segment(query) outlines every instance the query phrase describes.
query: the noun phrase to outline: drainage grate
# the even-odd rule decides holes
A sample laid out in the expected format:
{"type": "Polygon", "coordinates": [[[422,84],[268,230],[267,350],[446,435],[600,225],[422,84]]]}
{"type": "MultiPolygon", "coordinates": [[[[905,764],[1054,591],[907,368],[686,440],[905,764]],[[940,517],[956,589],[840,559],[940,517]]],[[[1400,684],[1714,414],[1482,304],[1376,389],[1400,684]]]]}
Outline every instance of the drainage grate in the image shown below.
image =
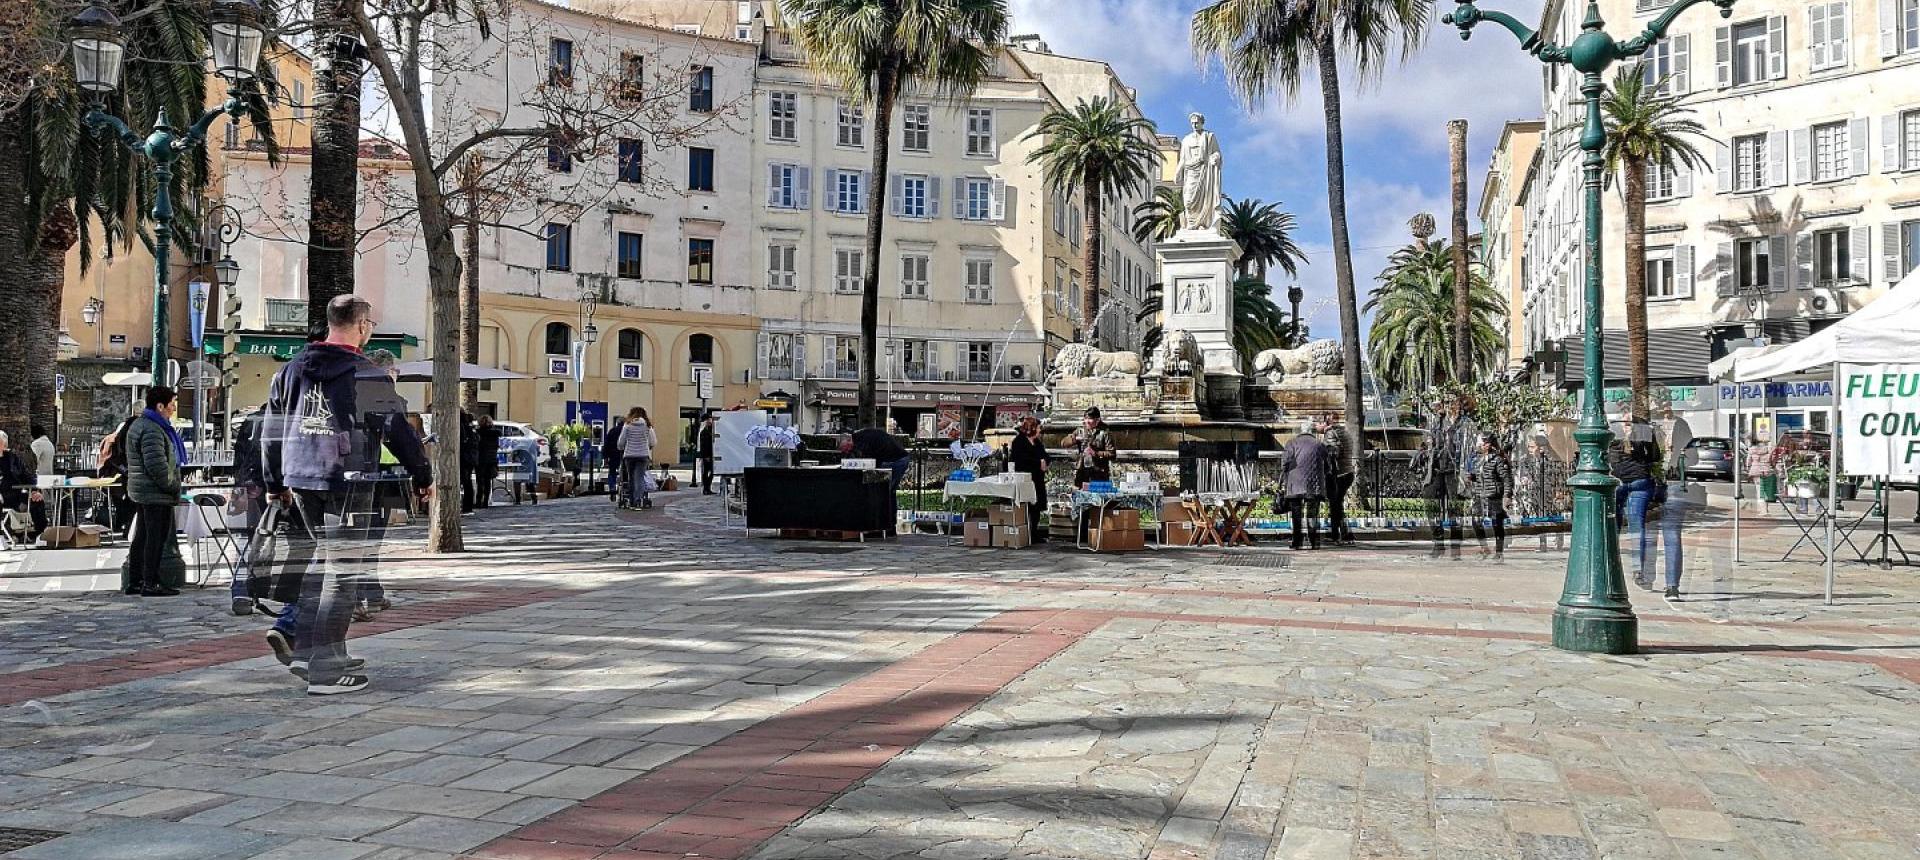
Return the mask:
{"type": "Polygon", "coordinates": [[[858,552],[860,547],[838,546],[796,546],[776,550],[780,554],[807,554],[840,555],[858,552]]]}
{"type": "Polygon", "coordinates": [[[1224,554],[1216,558],[1212,564],[1223,566],[1244,567],[1264,569],[1290,569],[1292,558],[1286,555],[1261,553],[1263,554],[1224,554]]]}
{"type": "Polygon", "coordinates": [[[68,834],[62,832],[6,827],[0,827],[0,855],[49,841],[68,834]]]}

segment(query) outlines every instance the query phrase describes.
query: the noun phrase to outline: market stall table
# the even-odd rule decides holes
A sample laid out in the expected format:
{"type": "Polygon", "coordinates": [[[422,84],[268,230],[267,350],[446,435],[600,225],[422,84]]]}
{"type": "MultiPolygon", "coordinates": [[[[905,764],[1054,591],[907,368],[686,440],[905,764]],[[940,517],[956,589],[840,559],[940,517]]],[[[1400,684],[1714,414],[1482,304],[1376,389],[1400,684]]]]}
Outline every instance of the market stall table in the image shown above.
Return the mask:
{"type": "Polygon", "coordinates": [[[1796,500],[1783,497],[1776,500],[1793,526],[1800,532],[1800,536],[1782,557],[1781,561],[1788,561],[1802,545],[1812,546],[1825,562],[1828,553],[1814,533],[1832,519],[1837,539],[1835,553],[1841,544],[1852,547],[1861,560],[1866,560],[1868,554],[1853,542],[1851,535],[1874,513],[1870,508],[1850,523],[1836,516],[1828,509],[1825,499],[1817,497],[1801,500],[1796,500]],[[1796,510],[1796,501],[1807,501],[1815,508],[1807,519],[1803,519],[1796,510]]]}
{"type": "Polygon", "coordinates": [[[1251,546],[1254,542],[1244,527],[1259,499],[1256,494],[1203,494],[1200,498],[1200,508],[1208,520],[1207,529],[1221,546],[1251,546]]]}
{"type": "Polygon", "coordinates": [[[746,503],[746,528],[851,534],[863,540],[871,533],[894,534],[896,512],[890,472],[882,469],[804,468],[769,468],[753,467],[744,469],[742,485],[746,503]]]}
{"type": "Polygon", "coordinates": [[[1088,527],[1085,514],[1090,510],[1102,513],[1119,507],[1145,512],[1156,512],[1163,497],[1157,493],[1094,492],[1077,488],[1072,494],[1069,502],[1075,524],[1076,541],[1075,549],[1092,549],[1088,539],[1088,527]]]}

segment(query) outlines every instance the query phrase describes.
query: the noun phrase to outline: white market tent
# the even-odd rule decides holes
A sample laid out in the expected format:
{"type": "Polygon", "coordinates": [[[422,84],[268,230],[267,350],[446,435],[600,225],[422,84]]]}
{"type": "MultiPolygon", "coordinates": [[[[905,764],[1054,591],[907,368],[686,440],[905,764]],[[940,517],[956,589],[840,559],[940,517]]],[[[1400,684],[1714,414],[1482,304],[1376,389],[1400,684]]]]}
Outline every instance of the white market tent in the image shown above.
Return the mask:
{"type": "MultiPolygon", "coordinates": [[[[1718,381],[1751,382],[1831,366],[1834,386],[1832,411],[1837,415],[1840,392],[1840,365],[1850,363],[1920,363],[1920,292],[1920,269],[1915,269],[1883,296],[1829,327],[1791,344],[1741,348],[1709,365],[1709,375],[1718,381]]],[[[1834,569],[1834,524],[1830,514],[1826,519],[1826,603],[1833,603],[1834,569]]],[[[1837,488],[1837,469],[1829,468],[1828,510],[1832,511],[1837,488]]],[[[1734,554],[1737,562],[1740,504],[1734,505],[1734,554]]],[[[1831,459],[1837,464],[1839,433],[1833,436],[1831,459]]],[[[1739,458],[1735,457],[1735,482],[1739,482],[1739,458]]],[[[1838,430],[1837,420],[1828,425],[1838,430]]]]}

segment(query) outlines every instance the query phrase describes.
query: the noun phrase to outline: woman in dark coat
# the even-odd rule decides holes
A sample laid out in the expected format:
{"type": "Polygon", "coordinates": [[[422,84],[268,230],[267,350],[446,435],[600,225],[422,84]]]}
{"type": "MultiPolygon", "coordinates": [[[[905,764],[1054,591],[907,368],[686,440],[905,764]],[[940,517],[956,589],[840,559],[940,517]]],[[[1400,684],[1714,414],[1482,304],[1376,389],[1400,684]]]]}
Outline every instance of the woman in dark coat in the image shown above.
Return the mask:
{"type": "Polygon", "coordinates": [[[1505,503],[1513,476],[1512,469],[1496,438],[1490,433],[1481,433],[1467,466],[1470,491],[1474,502],[1473,512],[1475,536],[1483,555],[1486,551],[1486,520],[1491,520],[1495,539],[1493,554],[1496,559],[1504,558],[1507,513],[1505,503]]]}
{"type": "Polygon", "coordinates": [[[1044,543],[1047,536],[1042,524],[1047,505],[1046,477],[1048,454],[1041,437],[1040,423],[1037,418],[1030,415],[1022,419],[1015,437],[1011,444],[1009,458],[1014,471],[1030,475],[1035,487],[1036,503],[1029,506],[1028,511],[1033,543],[1044,543]]]}

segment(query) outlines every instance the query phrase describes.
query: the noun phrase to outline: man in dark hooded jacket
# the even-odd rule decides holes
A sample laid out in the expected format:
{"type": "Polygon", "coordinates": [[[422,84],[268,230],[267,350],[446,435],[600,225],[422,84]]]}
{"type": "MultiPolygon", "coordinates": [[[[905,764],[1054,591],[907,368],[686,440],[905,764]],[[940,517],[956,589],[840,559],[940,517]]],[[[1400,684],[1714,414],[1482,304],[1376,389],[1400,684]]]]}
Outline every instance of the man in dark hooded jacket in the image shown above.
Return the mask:
{"type": "Polygon", "coordinates": [[[306,527],[290,564],[312,559],[301,583],[294,658],[306,662],[309,695],[328,695],[365,689],[368,679],[354,672],[362,663],[347,656],[344,645],[346,630],[363,585],[371,583],[386,520],[379,508],[382,446],[392,453],[406,471],[415,493],[425,499],[431,496],[431,471],[422,443],[406,419],[406,404],[394,390],[391,377],[366,358],[362,351],[377,326],[369,302],[351,294],[330,300],[327,310],[328,337],[307,347],[274,376],[262,422],[262,469],[268,490],[294,506],[306,527]]]}

